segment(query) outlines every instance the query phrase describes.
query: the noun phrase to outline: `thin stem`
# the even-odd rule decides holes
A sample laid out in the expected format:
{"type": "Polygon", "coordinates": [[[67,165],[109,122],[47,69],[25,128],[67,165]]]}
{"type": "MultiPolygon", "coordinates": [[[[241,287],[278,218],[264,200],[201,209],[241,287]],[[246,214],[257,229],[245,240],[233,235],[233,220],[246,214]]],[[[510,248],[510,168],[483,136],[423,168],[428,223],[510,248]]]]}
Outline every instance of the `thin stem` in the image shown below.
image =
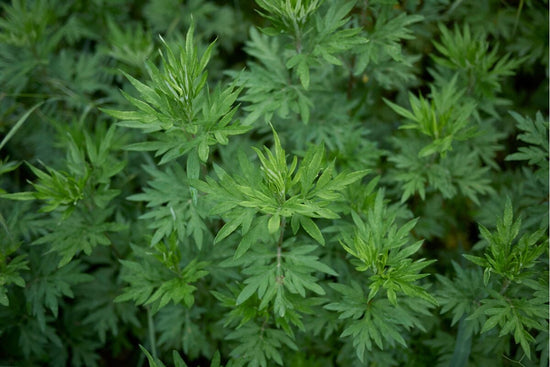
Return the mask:
{"type": "Polygon", "coordinates": [[[263,335],[268,321],[268,318],[266,317],[263,322],[260,330],[260,338],[263,339],[263,335]]]}
{"type": "Polygon", "coordinates": [[[278,273],[281,266],[281,256],[282,258],[281,246],[278,246],[277,249],[277,267],[278,273]]]}
{"type": "Polygon", "coordinates": [[[155,333],[155,329],[152,314],[150,308],[151,307],[145,307],[147,308],[148,328],[149,338],[149,342],[150,344],[152,357],[156,360],[157,358],[156,344],[155,333]]]}
{"type": "Polygon", "coordinates": [[[280,227],[280,233],[278,241],[278,247],[281,247],[282,243],[283,243],[284,235],[286,224],[286,218],[284,217],[282,217],[280,227]]]}
{"type": "Polygon", "coordinates": [[[281,266],[282,268],[282,245],[284,237],[284,233],[286,225],[286,218],[283,217],[281,221],[280,228],[280,233],[277,245],[277,266],[276,264],[277,270],[276,268],[277,276],[277,281],[282,284],[283,277],[281,273],[282,271],[281,266]]]}
{"type": "Polygon", "coordinates": [[[293,19],[293,23],[294,33],[296,44],[295,46],[296,50],[296,51],[299,55],[302,51],[301,32],[298,24],[295,19],[293,19]]]}
{"type": "Polygon", "coordinates": [[[512,282],[508,279],[507,278],[504,282],[500,291],[500,294],[503,295],[511,283],[512,282]]]}

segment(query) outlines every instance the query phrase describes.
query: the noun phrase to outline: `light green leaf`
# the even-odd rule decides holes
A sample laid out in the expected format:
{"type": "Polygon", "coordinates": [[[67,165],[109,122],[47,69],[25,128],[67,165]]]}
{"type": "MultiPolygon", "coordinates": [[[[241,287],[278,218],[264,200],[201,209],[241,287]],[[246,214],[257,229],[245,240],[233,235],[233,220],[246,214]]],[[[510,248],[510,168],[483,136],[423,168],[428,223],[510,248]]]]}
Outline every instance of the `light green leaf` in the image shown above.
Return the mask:
{"type": "Polygon", "coordinates": [[[277,214],[276,214],[272,216],[271,217],[268,222],[268,232],[272,234],[278,231],[280,227],[280,216],[277,214]]]}
{"type": "Polygon", "coordinates": [[[209,147],[207,143],[206,138],[204,139],[202,139],[198,147],[198,155],[200,159],[202,162],[206,162],[208,158],[209,152],[209,147]]]}
{"type": "Polygon", "coordinates": [[[214,240],[214,244],[219,242],[228,236],[232,233],[237,229],[239,225],[241,225],[245,216],[246,212],[241,215],[231,220],[224,225],[217,234],[214,240]]]}
{"type": "Polygon", "coordinates": [[[16,193],[10,193],[0,194],[0,198],[2,198],[19,201],[23,201],[34,200],[36,199],[35,194],[34,192],[18,192],[16,193]]]}
{"type": "Polygon", "coordinates": [[[236,305],[239,305],[246,301],[249,298],[255,293],[259,286],[259,281],[255,281],[257,282],[247,284],[243,289],[238,296],[236,300],[236,305]]]}
{"type": "Polygon", "coordinates": [[[325,241],[323,236],[317,225],[314,223],[312,219],[308,217],[304,216],[300,217],[300,224],[309,235],[323,246],[325,245],[325,241]]]}
{"type": "Polygon", "coordinates": [[[297,70],[298,75],[300,79],[301,83],[304,88],[304,89],[308,90],[310,82],[310,78],[309,67],[305,58],[303,58],[298,65],[297,70]]]}

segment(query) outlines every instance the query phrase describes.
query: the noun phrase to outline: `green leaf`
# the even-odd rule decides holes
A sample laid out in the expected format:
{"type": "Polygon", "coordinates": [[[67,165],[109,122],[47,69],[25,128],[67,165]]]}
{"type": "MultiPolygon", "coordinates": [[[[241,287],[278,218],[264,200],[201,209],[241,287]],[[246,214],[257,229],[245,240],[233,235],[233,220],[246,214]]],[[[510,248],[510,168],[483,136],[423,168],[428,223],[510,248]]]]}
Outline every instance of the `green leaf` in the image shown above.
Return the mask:
{"type": "Polygon", "coordinates": [[[220,353],[217,349],[213,356],[211,362],[210,367],[220,367],[221,365],[221,358],[220,353]]]}
{"type": "Polygon", "coordinates": [[[276,214],[272,216],[271,217],[268,222],[268,230],[270,234],[272,234],[278,231],[280,227],[280,216],[277,214],[276,214]]]}
{"type": "Polygon", "coordinates": [[[199,143],[198,150],[198,155],[200,159],[202,162],[206,162],[208,158],[209,151],[209,147],[205,138],[199,143]]]}
{"type": "Polygon", "coordinates": [[[35,194],[34,192],[18,192],[16,193],[6,193],[0,194],[0,198],[3,198],[11,200],[23,201],[34,200],[36,199],[35,194]]]}
{"type": "Polygon", "coordinates": [[[172,353],[172,357],[174,362],[174,366],[177,367],[187,367],[187,365],[182,358],[178,352],[174,350],[172,353]]]}
{"type": "Polygon", "coordinates": [[[255,282],[251,282],[245,286],[239,294],[236,300],[236,305],[240,305],[248,299],[255,293],[259,286],[261,281],[263,280],[257,278],[255,282]]]}
{"type": "Polygon", "coordinates": [[[235,231],[242,223],[244,216],[242,215],[240,216],[235,218],[224,224],[224,225],[218,232],[214,240],[214,243],[218,243],[225,238],[235,231]]]}
{"type": "Polygon", "coordinates": [[[30,115],[36,109],[41,106],[44,102],[41,102],[36,104],[29,109],[23,114],[9,131],[4,137],[0,143],[0,151],[4,146],[15,134],[21,127],[30,115]]]}
{"type": "Polygon", "coordinates": [[[145,355],[148,361],[149,365],[149,367],[165,367],[165,365],[159,360],[155,358],[149,353],[147,349],[140,344],[139,347],[141,350],[145,355]]]}
{"type": "Polygon", "coordinates": [[[300,79],[301,83],[305,90],[308,90],[310,82],[309,66],[308,66],[306,58],[303,58],[299,63],[297,68],[297,72],[300,79]]]}
{"type": "Polygon", "coordinates": [[[303,216],[301,216],[300,219],[300,223],[302,227],[309,235],[319,243],[324,246],[325,245],[325,241],[323,236],[317,225],[315,224],[311,218],[303,216]]]}

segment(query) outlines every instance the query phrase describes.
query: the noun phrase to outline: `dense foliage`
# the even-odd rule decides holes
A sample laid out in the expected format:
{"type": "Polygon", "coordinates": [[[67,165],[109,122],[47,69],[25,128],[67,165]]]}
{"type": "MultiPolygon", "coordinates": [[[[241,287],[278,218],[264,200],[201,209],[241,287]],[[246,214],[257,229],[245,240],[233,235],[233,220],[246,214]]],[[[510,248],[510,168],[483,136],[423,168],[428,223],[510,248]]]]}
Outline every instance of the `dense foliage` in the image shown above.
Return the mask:
{"type": "Polygon", "coordinates": [[[259,0],[253,1],[159,0],[14,0],[2,4],[0,25],[0,364],[23,366],[188,366],[548,366],[548,178],[548,2],[531,0],[452,1],[448,0],[259,0]]]}

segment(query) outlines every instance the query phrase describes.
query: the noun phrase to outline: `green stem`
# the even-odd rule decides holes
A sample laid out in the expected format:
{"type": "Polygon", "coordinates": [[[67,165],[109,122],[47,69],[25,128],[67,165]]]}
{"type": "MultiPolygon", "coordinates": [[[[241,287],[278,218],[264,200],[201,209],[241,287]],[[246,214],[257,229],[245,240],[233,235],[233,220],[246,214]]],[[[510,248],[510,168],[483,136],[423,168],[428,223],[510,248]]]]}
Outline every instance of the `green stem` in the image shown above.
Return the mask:
{"type": "Polygon", "coordinates": [[[277,267],[276,271],[277,277],[277,281],[282,283],[283,276],[282,275],[282,268],[281,270],[282,264],[282,246],[286,224],[286,219],[284,216],[281,221],[280,228],[280,233],[277,245],[277,253],[276,257],[277,263],[277,267]]]}
{"type": "Polygon", "coordinates": [[[285,229],[286,225],[286,219],[287,218],[283,217],[281,219],[280,229],[280,233],[278,241],[278,247],[281,247],[283,242],[285,229]]]}
{"type": "Polygon", "coordinates": [[[466,316],[464,315],[461,319],[459,323],[458,332],[453,353],[451,360],[448,367],[463,367],[467,366],[469,357],[471,352],[472,344],[472,339],[471,335],[467,332],[466,327],[466,316]]]}
{"type": "Polygon", "coordinates": [[[294,31],[295,43],[296,52],[299,54],[302,52],[302,48],[301,31],[299,26],[296,20],[294,18],[293,21],[292,19],[294,31]]]}
{"type": "Polygon", "coordinates": [[[502,295],[504,294],[511,283],[512,282],[508,279],[506,279],[503,284],[501,288],[500,293],[502,295]]]}
{"type": "Polygon", "coordinates": [[[267,325],[268,319],[267,317],[266,317],[263,322],[260,330],[260,339],[263,339],[265,329],[267,325]]]}
{"type": "Polygon", "coordinates": [[[150,308],[151,307],[147,307],[148,330],[149,336],[149,342],[150,344],[152,357],[156,360],[157,358],[156,344],[155,333],[155,329],[152,314],[150,308]]]}

